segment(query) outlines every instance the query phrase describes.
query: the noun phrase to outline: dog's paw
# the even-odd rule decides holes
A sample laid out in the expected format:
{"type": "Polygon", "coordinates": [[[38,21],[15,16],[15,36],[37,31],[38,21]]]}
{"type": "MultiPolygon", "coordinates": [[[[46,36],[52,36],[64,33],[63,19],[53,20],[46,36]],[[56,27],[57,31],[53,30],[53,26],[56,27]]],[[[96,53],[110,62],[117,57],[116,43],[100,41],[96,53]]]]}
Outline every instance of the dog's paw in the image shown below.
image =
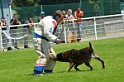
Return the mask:
{"type": "Polygon", "coordinates": [[[76,71],[80,71],[80,69],[76,68],[75,69],[76,71]]]}

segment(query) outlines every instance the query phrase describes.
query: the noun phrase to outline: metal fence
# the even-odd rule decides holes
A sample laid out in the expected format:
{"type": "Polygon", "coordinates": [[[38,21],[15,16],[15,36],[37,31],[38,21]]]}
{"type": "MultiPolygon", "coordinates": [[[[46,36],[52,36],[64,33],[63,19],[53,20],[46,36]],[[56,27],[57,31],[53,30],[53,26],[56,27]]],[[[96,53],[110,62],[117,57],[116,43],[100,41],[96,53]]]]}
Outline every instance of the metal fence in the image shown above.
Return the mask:
{"type": "Polygon", "coordinates": [[[1,26],[0,29],[0,50],[2,51],[6,51],[8,47],[10,47],[14,50],[15,49],[14,46],[18,46],[20,48],[24,48],[24,41],[27,41],[28,42],[28,46],[33,47],[32,38],[33,27],[29,28],[25,28],[23,27],[29,25],[27,24],[23,24],[21,25],[17,25],[5,26],[1,26]],[[14,28],[15,27],[19,27],[16,29],[11,29],[9,28],[14,28]],[[5,28],[7,29],[2,29],[5,28]]]}
{"type": "MultiPolygon", "coordinates": [[[[80,33],[82,41],[96,40],[109,38],[122,37],[124,36],[124,15],[122,14],[117,14],[119,15],[115,15],[101,16],[95,17],[81,18],[83,19],[81,30],[81,35],[80,33]]],[[[69,39],[68,35],[70,31],[73,33],[72,31],[67,29],[67,28],[72,29],[79,35],[78,30],[79,30],[78,26],[79,27],[78,25],[74,23],[73,25],[73,23],[69,24],[71,23],[67,24],[69,23],[65,24],[65,28],[63,34],[64,35],[60,38],[66,42],[64,43],[68,43],[68,37],[69,39]]],[[[62,27],[63,26],[59,26],[57,31],[57,35],[59,35],[61,32],[60,31],[62,27]]],[[[75,18],[74,20],[76,20],[75,18]]]]}
{"type": "MultiPolygon", "coordinates": [[[[56,32],[56,34],[55,35],[59,37],[64,43],[75,42],[77,41],[74,39],[78,39],[78,35],[79,37],[80,35],[82,43],[83,42],[85,41],[96,40],[105,39],[109,38],[124,37],[124,14],[120,14],[116,15],[100,16],[94,17],[82,18],[83,20],[83,22],[82,22],[78,24],[74,22],[70,23],[67,21],[65,21],[63,25],[58,25],[56,32]],[[79,24],[81,25],[81,27],[79,30],[79,24]],[[60,38],[60,36],[62,31],[62,36],[60,38]]],[[[5,35],[8,33],[9,34],[7,30],[2,31],[1,28],[6,28],[4,27],[0,27],[0,48],[2,52],[3,48],[7,49],[5,48],[7,48],[9,43],[11,43],[11,40],[17,41],[18,43],[18,47],[23,48],[24,48],[24,39],[25,35],[24,34],[26,33],[24,33],[26,29],[22,27],[26,25],[27,24],[21,24],[23,25],[9,26],[10,28],[15,27],[19,26],[18,27],[17,32],[18,37],[12,37],[13,32],[9,35],[5,35]],[[9,40],[8,37],[5,36],[10,36],[9,40]],[[16,39],[18,40],[15,40],[16,39]]],[[[33,28],[29,28],[30,32],[27,37],[28,37],[28,45],[31,47],[33,47],[33,41],[32,43],[33,33],[32,35],[33,31],[33,28]]],[[[34,26],[34,27],[37,26],[38,23],[37,22],[34,26]]],[[[74,19],[70,21],[74,21],[77,19],[74,19]]]]}

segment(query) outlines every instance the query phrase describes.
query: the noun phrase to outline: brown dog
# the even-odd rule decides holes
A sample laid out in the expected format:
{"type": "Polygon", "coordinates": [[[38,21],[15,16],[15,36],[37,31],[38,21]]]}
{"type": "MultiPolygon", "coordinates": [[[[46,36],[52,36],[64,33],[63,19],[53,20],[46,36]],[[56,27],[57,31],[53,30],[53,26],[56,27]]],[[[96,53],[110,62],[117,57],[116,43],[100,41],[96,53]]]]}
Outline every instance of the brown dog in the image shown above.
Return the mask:
{"type": "Polygon", "coordinates": [[[58,52],[57,57],[58,58],[54,59],[62,62],[69,62],[70,64],[69,68],[68,68],[67,72],[69,72],[74,65],[74,67],[76,70],[80,70],[76,67],[78,67],[78,65],[85,63],[86,66],[90,67],[91,71],[93,68],[90,64],[91,59],[94,58],[100,61],[101,61],[102,65],[102,68],[105,68],[104,61],[101,59],[100,58],[94,51],[92,47],[92,45],[89,41],[89,47],[84,48],[79,50],[73,49],[65,52],[59,53],[58,52]]]}

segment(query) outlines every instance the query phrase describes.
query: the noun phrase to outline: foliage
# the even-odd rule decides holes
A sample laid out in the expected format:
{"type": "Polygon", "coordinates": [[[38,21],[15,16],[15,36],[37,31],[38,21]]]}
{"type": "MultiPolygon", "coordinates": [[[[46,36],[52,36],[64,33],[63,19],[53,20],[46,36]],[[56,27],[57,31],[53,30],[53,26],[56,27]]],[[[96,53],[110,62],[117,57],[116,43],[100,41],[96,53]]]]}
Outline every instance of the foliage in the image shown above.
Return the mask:
{"type": "MultiPolygon", "coordinates": [[[[17,7],[15,6],[19,7],[22,6],[20,7],[25,6],[32,6],[40,4],[38,5],[44,5],[57,4],[62,4],[71,3],[80,2],[80,0],[49,0],[51,1],[47,0],[14,0],[12,4],[12,7],[17,7]]],[[[93,3],[96,1],[99,1],[97,0],[82,0],[82,2],[86,2],[93,3]]]]}
{"type": "Polygon", "coordinates": [[[25,6],[34,6],[35,4],[35,2],[36,4],[38,0],[13,0],[12,7],[16,7],[17,5],[17,7],[22,6],[20,7],[25,6]]]}
{"type": "MultiPolygon", "coordinates": [[[[123,82],[124,80],[124,70],[123,72],[124,66],[123,67],[124,57],[124,45],[123,47],[124,38],[118,38],[114,39],[109,39],[105,40],[91,41],[97,53],[105,62],[106,69],[102,69],[101,64],[100,62],[94,59],[92,59],[91,64],[92,65],[94,69],[91,71],[90,71],[88,66],[82,65],[79,66],[80,71],[77,71],[73,68],[69,73],[65,72],[67,69],[69,65],[68,63],[60,62],[57,61],[54,70],[54,74],[47,74],[41,77],[39,76],[34,77],[32,74],[33,72],[33,68],[36,60],[38,56],[34,50],[35,49],[29,48],[31,49],[22,49],[13,51],[1,52],[0,55],[0,63],[1,61],[0,68],[0,81],[3,82],[71,82],[69,81],[74,82],[123,82]]],[[[74,43],[66,44],[54,45],[53,47],[56,52],[57,53],[69,50],[73,48],[80,49],[85,47],[88,46],[88,42],[81,42],[79,43],[74,43]]]]}
{"type": "Polygon", "coordinates": [[[37,22],[38,21],[38,17],[40,13],[40,9],[41,11],[40,7],[36,6],[32,6],[28,7],[14,7],[13,10],[17,11],[19,15],[19,19],[23,24],[27,19],[28,17],[32,17],[33,18],[33,22],[37,22]],[[38,13],[38,11],[39,11],[39,12],[38,13]]]}

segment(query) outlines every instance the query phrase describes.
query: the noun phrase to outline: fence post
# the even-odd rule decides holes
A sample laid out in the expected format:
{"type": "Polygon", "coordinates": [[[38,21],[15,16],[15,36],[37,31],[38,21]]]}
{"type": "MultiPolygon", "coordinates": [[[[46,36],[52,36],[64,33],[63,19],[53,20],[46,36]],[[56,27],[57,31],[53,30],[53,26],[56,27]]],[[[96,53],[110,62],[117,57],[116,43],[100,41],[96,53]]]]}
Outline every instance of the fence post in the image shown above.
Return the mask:
{"type": "Polygon", "coordinates": [[[1,32],[1,28],[3,27],[0,27],[0,49],[2,52],[2,41],[1,32]]]}
{"type": "Polygon", "coordinates": [[[82,0],[80,0],[79,8],[81,9],[82,4],[82,0]]]}
{"type": "Polygon", "coordinates": [[[123,14],[123,24],[124,22],[124,12],[123,14]]]}
{"type": "Polygon", "coordinates": [[[0,5],[2,16],[4,16],[3,9],[3,4],[2,0],[0,0],[0,5]]]}
{"type": "Polygon", "coordinates": [[[40,5],[41,9],[41,13],[43,10],[42,5],[40,5]]]}
{"type": "Polygon", "coordinates": [[[0,50],[3,51],[3,47],[2,38],[2,29],[1,28],[3,27],[0,27],[0,50]]]}
{"type": "Polygon", "coordinates": [[[96,41],[97,39],[97,35],[96,24],[96,18],[94,16],[94,25],[95,37],[96,41]]]}
{"type": "Polygon", "coordinates": [[[12,19],[13,14],[12,13],[12,9],[10,4],[9,6],[10,18],[12,19]]]}
{"type": "MultiPolygon", "coordinates": [[[[66,36],[67,38],[66,33],[66,25],[64,25],[64,33],[65,43],[67,43],[67,39],[66,36]]],[[[65,23],[64,22],[64,24],[65,24],[65,23]]]]}

